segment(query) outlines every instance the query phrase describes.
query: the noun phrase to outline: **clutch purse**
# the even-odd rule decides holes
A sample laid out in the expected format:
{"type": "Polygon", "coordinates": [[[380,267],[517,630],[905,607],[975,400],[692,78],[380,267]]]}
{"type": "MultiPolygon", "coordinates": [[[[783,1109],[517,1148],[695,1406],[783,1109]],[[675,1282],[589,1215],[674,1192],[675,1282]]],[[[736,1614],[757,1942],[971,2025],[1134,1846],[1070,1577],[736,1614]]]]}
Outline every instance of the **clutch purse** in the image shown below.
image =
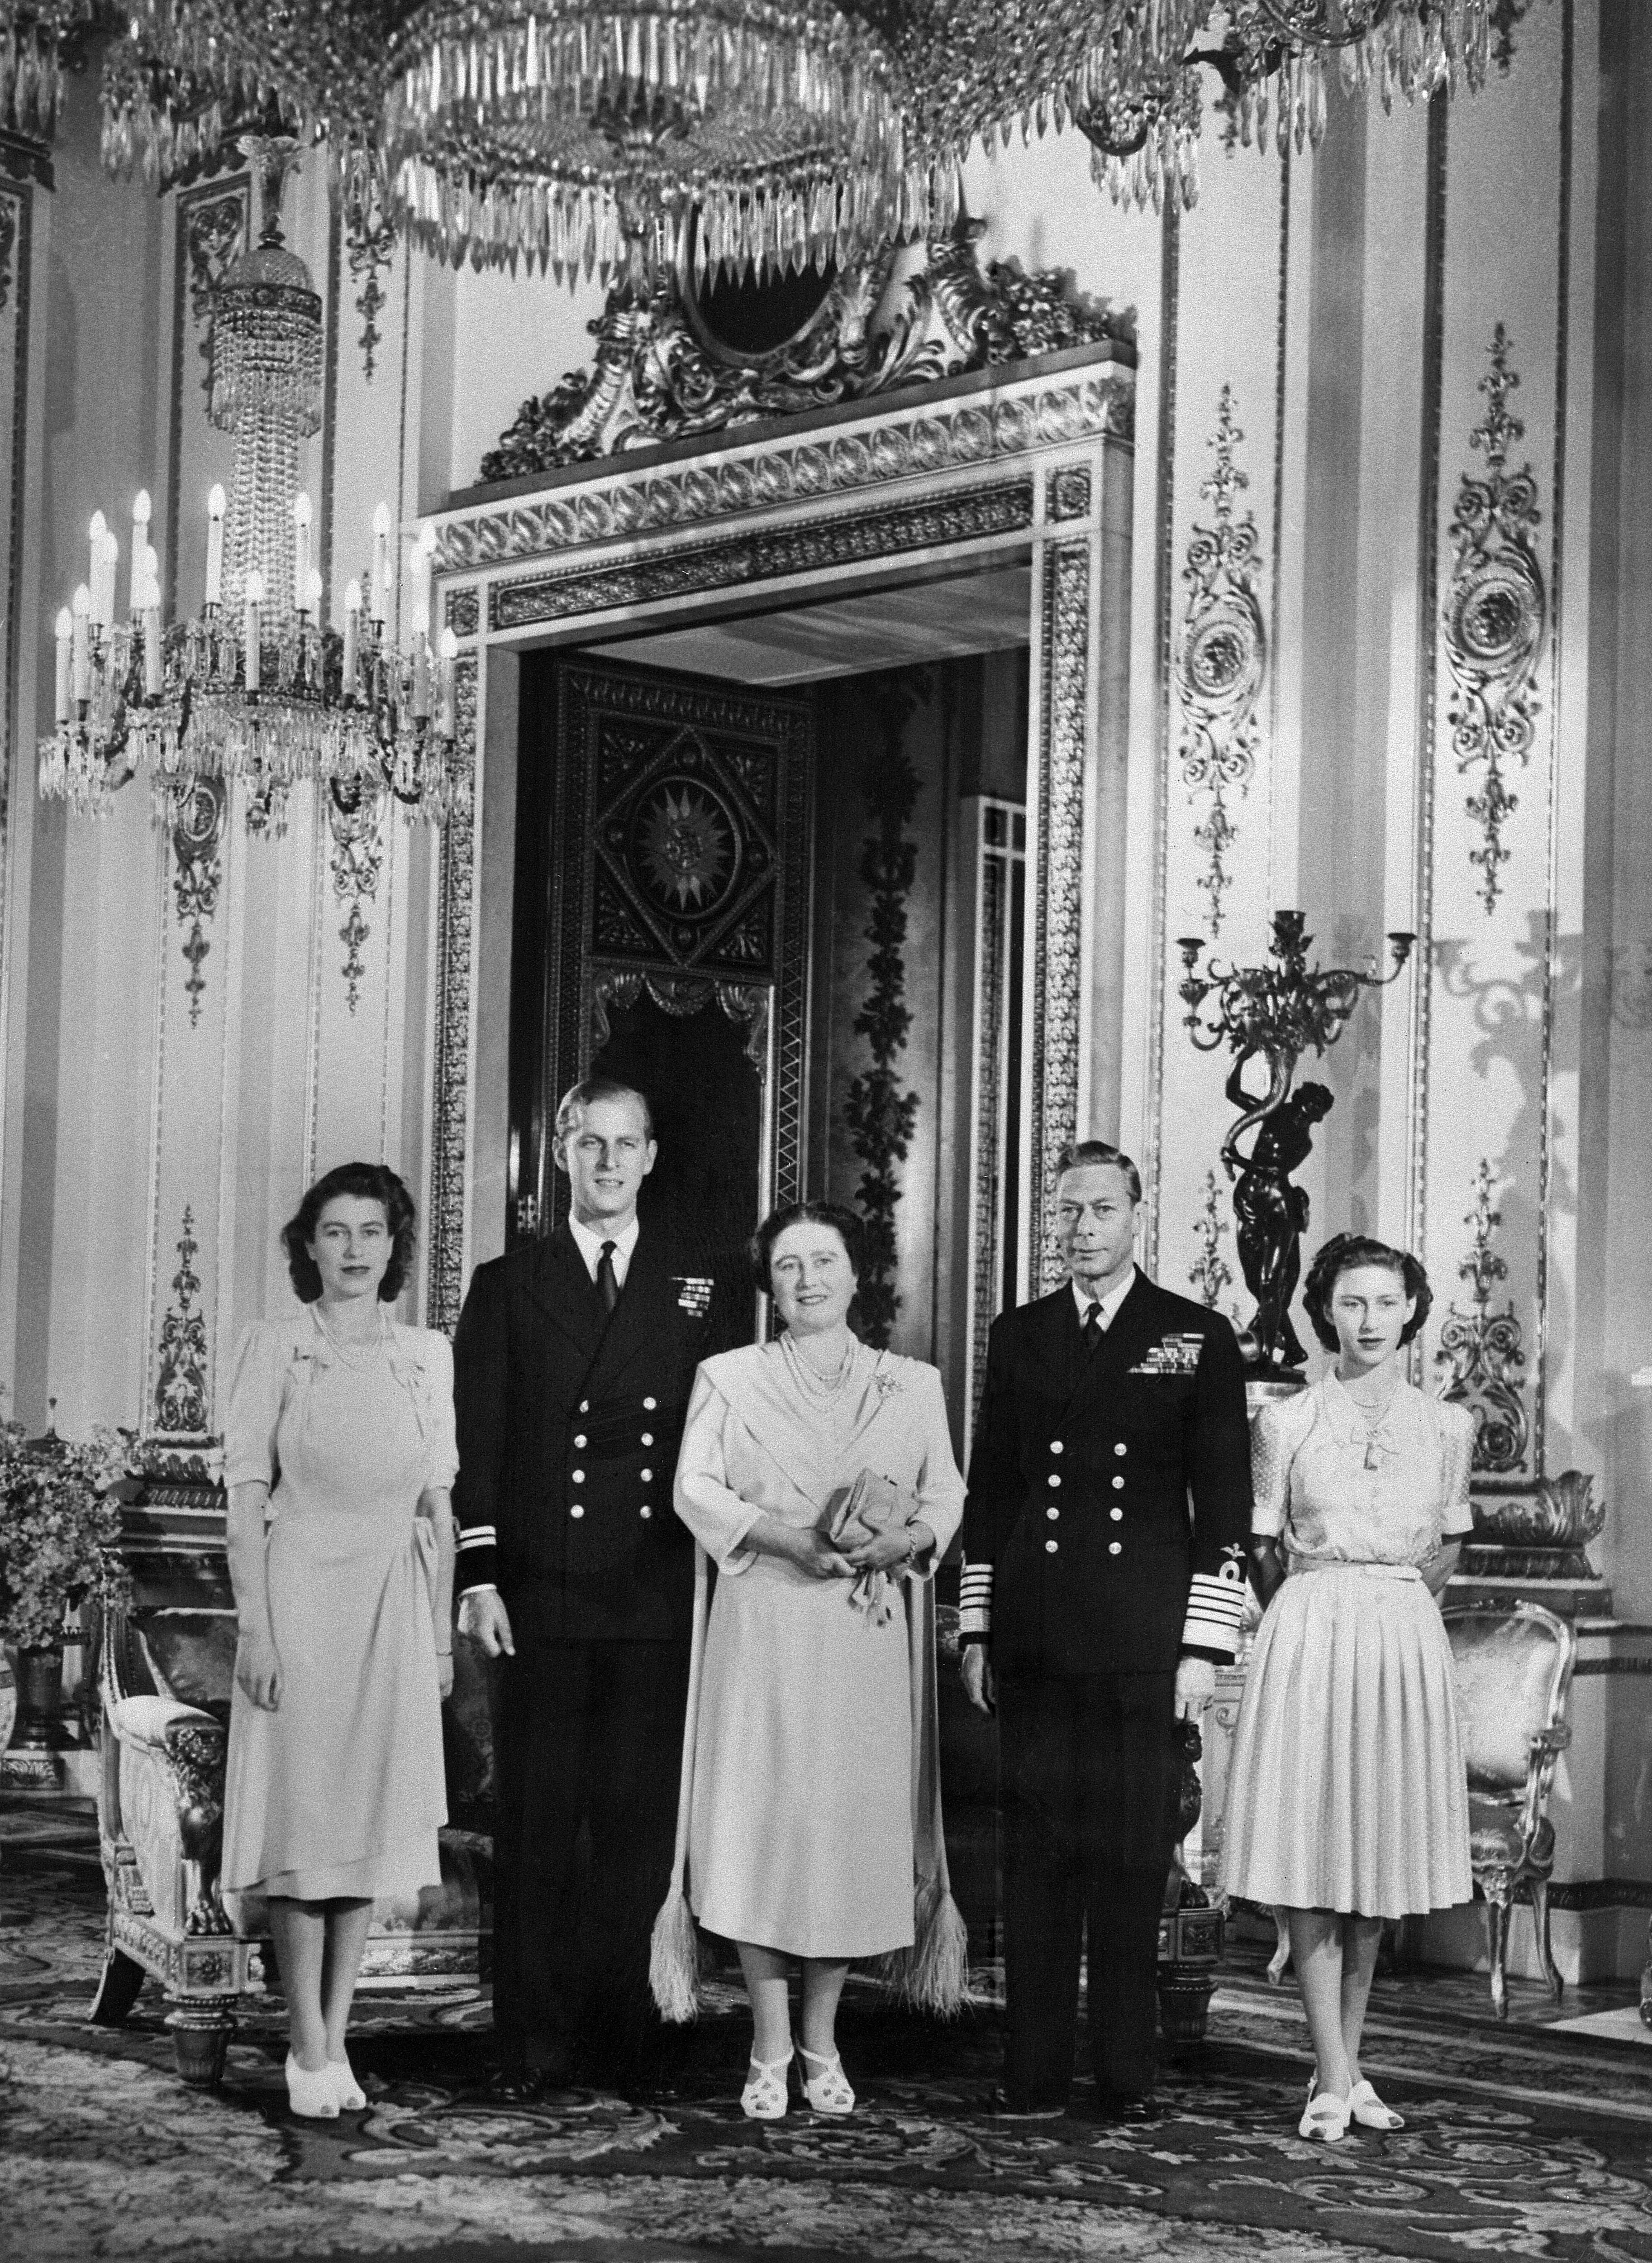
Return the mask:
{"type": "Polygon", "coordinates": [[[916,1516],[916,1504],[890,1480],[862,1468],[835,1513],[828,1532],[831,1539],[840,1546],[855,1546],[894,1529],[903,1529],[916,1516]]]}
{"type": "MultiPolygon", "coordinates": [[[[892,1530],[905,1529],[918,1515],[918,1504],[891,1480],[862,1468],[833,1516],[828,1536],[840,1548],[854,1547],[892,1530]]],[[[867,1611],[875,1624],[883,1625],[893,1616],[894,1604],[889,1576],[880,1570],[862,1572],[852,1584],[850,1603],[867,1611]]]]}

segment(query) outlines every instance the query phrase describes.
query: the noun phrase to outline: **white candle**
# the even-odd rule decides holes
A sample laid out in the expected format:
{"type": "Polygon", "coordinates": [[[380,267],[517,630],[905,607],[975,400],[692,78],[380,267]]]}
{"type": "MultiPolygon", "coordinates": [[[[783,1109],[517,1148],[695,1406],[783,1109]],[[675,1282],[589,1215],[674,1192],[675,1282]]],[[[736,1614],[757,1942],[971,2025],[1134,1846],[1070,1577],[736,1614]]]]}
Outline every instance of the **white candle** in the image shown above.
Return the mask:
{"type": "Polygon", "coordinates": [[[307,611],[319,623],[323,589],[323,579],[319,568],[313,567],[308,570],[305,587],[307,602],[307,611]]]}
{"type": "Polygon", "coordinates": [[[216,608],[221,601],[223,535],[226,499],[223,486],[214,484],[208,499],[209,519],[205,600],[207,608],[216,608]]]}
{"type": "Polygon", "coordinates": [[[88,584],[83,583],[75,591],[73,600],[73,660],[72,669],[73,698],[76,703],[89,702],[90,695],[90,595],[88,584]]]}
{"type": "Polygon", "coordinates": [[[153,546],[146,545],[143,553],[146,588],[154,592],[153,596],[146,596],[145,604],[159,604],[160,577],[160,563],[157,552],[153,546]]]}
{"type": "Polygon", "coordinates": [[[243,639],[244,651],[244,686],[249,693],[256,692],[260,687],[261,655],[261,611],[264,592],[263,576],[256,568],[249,572],[246,581],[243,639]]]}
{"type": "Polygon", "coordinates": [[[90,566],[88,585],[90,592],[90,617],[94,622],[101,623],[104,618],[97,611],[104,566],[104,553],[107,527],[104,514],[99,510],[93,515],[89,526],[90,566]]]}
{"type": "Polygon", "coordinates": [[[158,587],[151,581],[145,592],[147,601],[144,613],[145,692],[149,698],[160,698],[164,686],[161,615],[158,587]]]}
{"type": "Polygon", "coordinates": [[[436,540],[434,529],[428,524],[422,529],[414,548],[412,605],[415,617],[422,611],[428,627],[430,613],[430,595],[431,572],[436,540]]]}
{"type": "Polygon", "coordinates": [[[427,718],[429,712],[429,663],[430,656],[428,610],[415,613],[413,624],[413,682],[412,711],[415,719],[427,718]]]}
{"type": "Polygon", "coordinates": [[[456,707],[456,662],[458,648],[458,639],[452,627],[444,630],[441,643],[440,678],[440,734],[446,740],[451,742],[457,736],[456,707]]]}
{"type": "Polygon", "coordinates": [[[59,725],[68,724],[71,718],[74,617],[67,607],[56,616],[55,687],[55,719],[59,725]]]}
{"type": "Polygon", "coordinates": [[[310,499],[307,493],[300,491],[293,502],[294,540],[293,589],[295,607],[300,611],[308,611],[312,515],[310,499]]]}
{"type": "Polygon", "coordinates": [[[148,555],[148,535],[151,515],[151,499],[147,490],[140,490],[133,504],[133,539],[130,589],[130,610],[134,615],[141,611],[144,593],[144,563],[148,555]]]}
{"type": "Polygon", "coordinates": [[[388,505],[382,502],[377,506],[374,516],[374,544],[372,581],[371,612],[373,621],[382,622],[386,617],[389,581],[389,541],[391,521],[388,505]]]}
{"type": "Polygon", "coordinates": [[[359,582],[353,579],[349,582],[345,594],[345,616],[343,637],[343,694],[347,698],[354,698],[357,693],[357,654],[362,596],[359,582]]]}
{"type": "Polygon", "coordinates": [[[118,538],[110,531],[105,532],[104,550],[104,579],[95,598],[95,612],[105,625],[112,625],[115,613],[115,596],[119,552],[118,538]]]}

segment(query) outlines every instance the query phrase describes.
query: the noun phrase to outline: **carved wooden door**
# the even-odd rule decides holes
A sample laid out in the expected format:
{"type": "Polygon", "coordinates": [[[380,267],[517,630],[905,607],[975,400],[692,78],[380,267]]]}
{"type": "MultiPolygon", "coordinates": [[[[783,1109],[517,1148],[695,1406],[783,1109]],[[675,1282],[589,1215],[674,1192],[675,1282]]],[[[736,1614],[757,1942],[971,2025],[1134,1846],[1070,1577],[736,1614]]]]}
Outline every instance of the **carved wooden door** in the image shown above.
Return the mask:
{"type": "Polygon", "coordinates": [[[743,1282],[743,1245],[766,1207],[801,1195],[814,729],[812,702],[718,682],[581,658],[533,654],[523,666],[511,1042],[510,1239],[548,1230],[568,1197],[550,1149],[559,1095],[593,1069],[635,1082],[648,1094],[656,1118],[660,1160],[644,1190],[643,1216],[660,1218],[701,1271],[739,1290],[727,1316],[730,1338],[749,1334],[753,1308],[743,1282]]]}

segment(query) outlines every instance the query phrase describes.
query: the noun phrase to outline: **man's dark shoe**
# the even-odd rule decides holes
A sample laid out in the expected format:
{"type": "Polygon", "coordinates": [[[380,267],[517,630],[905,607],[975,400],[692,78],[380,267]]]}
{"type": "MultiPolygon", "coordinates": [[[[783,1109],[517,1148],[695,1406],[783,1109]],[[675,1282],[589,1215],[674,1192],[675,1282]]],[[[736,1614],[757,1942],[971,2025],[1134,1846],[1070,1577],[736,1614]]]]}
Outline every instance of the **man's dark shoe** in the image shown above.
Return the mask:
{"type": "Polygon", "coordinates": [[[995,2118],[1030,2122],[1056,2122],[1066,2117],[1067,2108],[1062,2106],[1039,2106],[1012,2100],[1002,2088],[994,2088],[986,2102],[986,2111],[995,2118]]]}
{"type": "Polygon", "coordinates": [[[1155,2094],[1098,2089],[1088,2117],[1108,2125],[1151,2125],[1163,2119],[1164,2109],[1155,2094]]]}

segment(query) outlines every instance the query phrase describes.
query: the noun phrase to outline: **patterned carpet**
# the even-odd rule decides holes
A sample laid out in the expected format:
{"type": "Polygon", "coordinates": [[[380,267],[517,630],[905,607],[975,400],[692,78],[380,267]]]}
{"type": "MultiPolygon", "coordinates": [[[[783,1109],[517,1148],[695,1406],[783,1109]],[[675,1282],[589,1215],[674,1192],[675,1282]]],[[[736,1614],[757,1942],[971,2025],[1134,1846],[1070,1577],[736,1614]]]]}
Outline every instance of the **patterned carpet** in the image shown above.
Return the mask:
{"type": "MultiPolygon", "coordinates": [[[[841,2028],[846,2060],[864,2104],[848,2125],[801,2114],[771,2129],[746,2123],[736,2099],[747,2032],[732,1985],[689,2037],[675,2091],[642,2105],[594,2091],[503,2111],[481,2094],[487,2007],[467,1988],[420,2004],[365,1999],[354,2057],[371,2095],[367,2112],[324,2126],[297,2123],[286,2111],[278,2022],[265,2014],[244,2022],[216,2098],[177,2084],[159,1999],[147,1990],[126,2030],[89,2030],[82,2019],[101,1957],[101,1878],[90,1817],[14,1804],[0,1823],[0,2251],[25,2259],[422,2258],[661,2263],[851,2258],[1130,2258],[1143,2263],[1342,2263],[1342,2259],[1518,2255],[1567,2263],[1652,2263],[1652,2054],[1638,2044],[1554,2032],[1547,1998],[1515,1983],[1516,2021],[1500,2030],[1474,1978],[1413,1974],[1379,1982],[1370,2028],[1367,2069],[1410,2119],[1403,2132],[1314,2148],[1294,2134],[1307,2056],[1295,1992],[1266,1990],[1257,1950],[1237,1953],[1213,2006],[1209,2039],[1168,2059],[1161,2085],[1170,2115],[1151,2131],[994,2122],[984,2107],[996,2070],[998,2013],[990,2001],[946,2028],[898,2014],[870,1985],[851,1984],[841,2028]]],[[[1631,1992],[1569,1991],[1561,2018],[1612,2008],[1631,1992]]]]}

